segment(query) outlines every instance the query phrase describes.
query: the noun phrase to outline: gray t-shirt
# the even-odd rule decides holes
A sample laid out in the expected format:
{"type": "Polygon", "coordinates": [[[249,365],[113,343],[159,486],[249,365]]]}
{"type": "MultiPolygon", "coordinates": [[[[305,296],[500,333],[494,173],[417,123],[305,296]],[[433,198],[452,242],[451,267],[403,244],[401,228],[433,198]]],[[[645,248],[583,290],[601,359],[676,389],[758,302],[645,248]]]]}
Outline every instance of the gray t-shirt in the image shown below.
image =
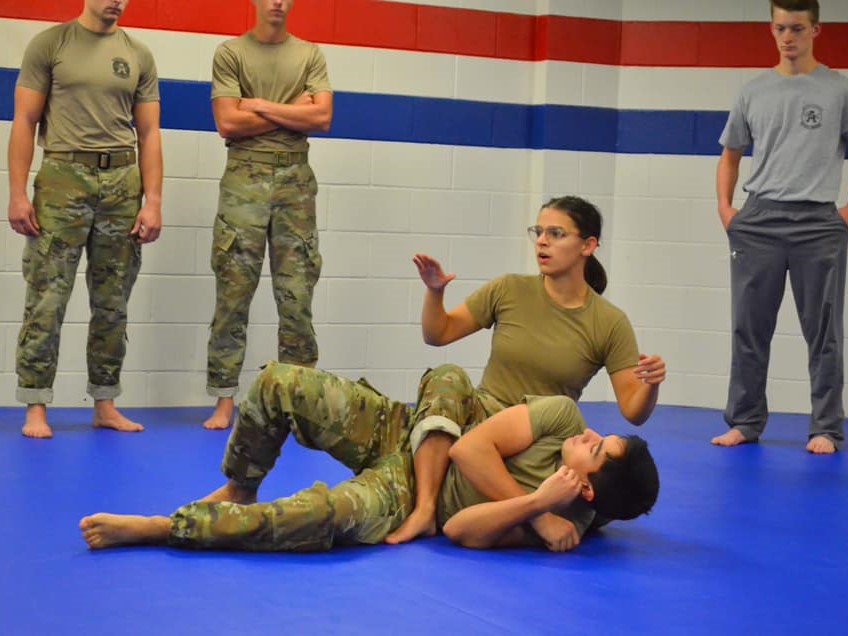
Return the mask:
{"type": "Polygon", "coordinates": [[[773,69],[757,77],[745,85],[737,98],[720,139],[721,146],[733,149],[744,149],[753,143],[751,175],[744,185],[745,191],[767,199],[783,201],[811,201],[827,203],[834,202],[839,193],[848,132],[848,79],[820,63],[811,73],[793,76],[783,76],[773,69]]]}

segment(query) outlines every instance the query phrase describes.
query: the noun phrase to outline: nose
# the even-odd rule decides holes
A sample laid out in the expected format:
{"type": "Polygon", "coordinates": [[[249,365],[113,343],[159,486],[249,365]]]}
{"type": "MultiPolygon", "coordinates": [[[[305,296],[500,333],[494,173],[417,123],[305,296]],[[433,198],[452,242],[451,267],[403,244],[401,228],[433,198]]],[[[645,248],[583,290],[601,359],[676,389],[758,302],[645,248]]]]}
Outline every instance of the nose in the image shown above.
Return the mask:
{"type": "Polygon", "coordinates": [[[601,438],[600,434],[593,430],[594,429],[586,428],[583,434],[583,441],[587,443],[594,443],[601,438]]]}

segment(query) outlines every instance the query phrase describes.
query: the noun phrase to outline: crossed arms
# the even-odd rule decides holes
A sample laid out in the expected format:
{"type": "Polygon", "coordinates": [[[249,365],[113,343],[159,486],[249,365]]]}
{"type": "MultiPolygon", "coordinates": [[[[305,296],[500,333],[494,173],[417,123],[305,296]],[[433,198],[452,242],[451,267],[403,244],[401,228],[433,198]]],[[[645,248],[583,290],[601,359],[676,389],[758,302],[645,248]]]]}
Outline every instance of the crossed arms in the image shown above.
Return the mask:
{"type": "Polygon", "coordinates": [[[291,103],[281,104],[258,98],[218,97],[212,100],[212,107],[217,129],[221,137],[228,139],[234,139],[257,136],[282,128],[304,133],[329,131],[333,113],[333,97],[331,92],[322,92],[314,94],[304,92],[291,103]]]}

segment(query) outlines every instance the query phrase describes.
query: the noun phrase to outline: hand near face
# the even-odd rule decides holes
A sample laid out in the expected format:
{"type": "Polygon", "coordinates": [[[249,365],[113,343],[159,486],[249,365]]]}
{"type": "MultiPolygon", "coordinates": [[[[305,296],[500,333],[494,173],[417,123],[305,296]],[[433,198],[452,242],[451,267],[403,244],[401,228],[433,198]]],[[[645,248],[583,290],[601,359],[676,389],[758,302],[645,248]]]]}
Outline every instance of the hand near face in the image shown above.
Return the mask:
{"type": "Polygon", "coordinates": [[[438,292],[442,291],[456,276],[455,274],[445,274],[440,263],[435,259],[425,254],[415,254],[413,260],[418,270],[420,276],[427,288],[433,291],[438,292]]]}
{"type": "Polygon", "coordinates": [[[550,551],[557,552],[569,551],[577,547],[580,542],[580,536],[575,525],[567,520],[551,513],[546,513],[531,521],[531,525],[550,551]]]}
{"type": "Polygon", "coordinates": [[[640,358],[635,373],[640,382],[647,384],[657,385],[663,382],[666,377],[666,364],[662,357],[655,355],[650,355],[640,354],[640,358]]]}
{"type": "Polygon", "coordinates": [[[554,508],[570,504],[580,493],[582,482],[575,471],[564,465],[543,481],[534,493],[543,507],[547,512],[554,508]]]}

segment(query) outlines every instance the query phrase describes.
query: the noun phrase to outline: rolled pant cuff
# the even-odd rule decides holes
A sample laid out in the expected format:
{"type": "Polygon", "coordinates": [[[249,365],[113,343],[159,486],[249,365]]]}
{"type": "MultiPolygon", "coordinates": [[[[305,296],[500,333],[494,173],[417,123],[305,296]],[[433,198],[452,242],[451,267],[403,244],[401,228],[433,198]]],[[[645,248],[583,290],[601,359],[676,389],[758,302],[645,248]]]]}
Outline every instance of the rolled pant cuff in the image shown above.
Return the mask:
{"type": "Polygon", "coordinates": [[[221,398],[234,398],[237,394],[239,389],[238,386],[232,387],[213,387],[207,385],[207,394],[212,397],[221,398]]]}
{"type": "Polygon", "coordinates": [[[437,431],[445,433],[457,438],[461,437],[462,431],[458,424],[446,417],[439,415],[432,415],[424,418],[415,425],[410,435],[410,443],[413,457],[424,440],[431,432],[437,431]]]}
{"type": "Polygon", "coordinates": [[[87,392],[95,401],[104,400],[112,400],[119,396],[122,392],[120,383],[113,385],[106,386],[100,385],[94,385],[88,382],[87,387],[87,392]]]}
{"type": "Polygon", "coordinates": [[[49,404],[53,402],[53,388],[31,388],[17,387],[16,392],[16,401],[26,404],[49,404]]]}

